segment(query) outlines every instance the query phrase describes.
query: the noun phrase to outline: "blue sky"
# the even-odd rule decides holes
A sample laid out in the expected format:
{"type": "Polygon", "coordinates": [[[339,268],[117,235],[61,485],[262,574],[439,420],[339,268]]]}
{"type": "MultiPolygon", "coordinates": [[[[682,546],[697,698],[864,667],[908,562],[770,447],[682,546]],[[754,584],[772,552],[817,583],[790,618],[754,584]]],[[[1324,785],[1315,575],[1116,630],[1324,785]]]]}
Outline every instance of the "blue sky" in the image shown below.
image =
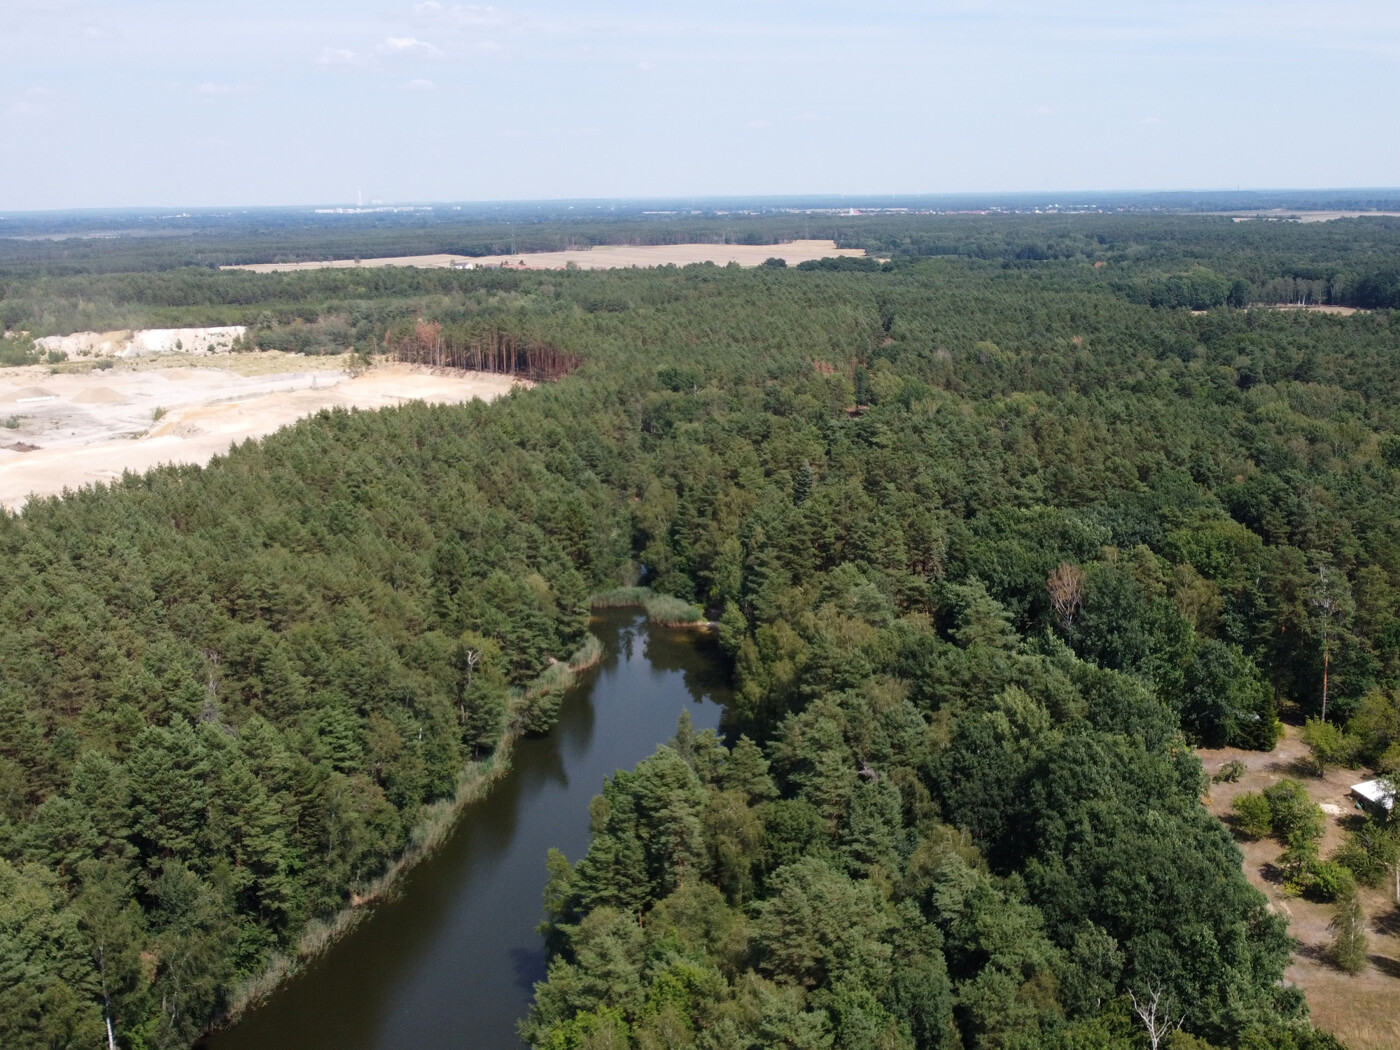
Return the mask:
{"type": "Polygon", "coordinates": [[[1395,0],[1023,2],[1016,0],[833,3],[825,0],[684,3],[535,0],[476,5],[435,0],[0,0],[0,134],[5,144],[0,210],[80,207],[242,205],[398,201],[819,193],[887,193],[1389,186],[1400,184],[1400,5],[1395,0]]]}

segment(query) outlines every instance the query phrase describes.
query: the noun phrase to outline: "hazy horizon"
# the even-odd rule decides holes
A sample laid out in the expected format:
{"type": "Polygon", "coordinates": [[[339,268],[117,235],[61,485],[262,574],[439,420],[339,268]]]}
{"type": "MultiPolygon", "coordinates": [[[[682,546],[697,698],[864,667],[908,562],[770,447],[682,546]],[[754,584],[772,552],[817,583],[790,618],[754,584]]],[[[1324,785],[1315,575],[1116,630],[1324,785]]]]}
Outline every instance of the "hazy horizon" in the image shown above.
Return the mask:
{"type": "Polygon", "coordinates": [[[129,216],[172,219],[242,215],[265,211],[320,214],[329,218],[380,213],[461,213],[466,220],[501,211],[557,216],[577,210],[576,218],[586,218],[588,210],[607,210],[648,216],[723,215],[726,208],[757,214],[810,210],[815,213],[847,208],[854,211],[999,212],[1023,214],[1032,210],[1058,210],[1065,214],[1161,210],[1166,213],[1371,211],[1388,216],[1400,210],[1400,187],[1378,186],[1198,188],[1155,190],[968,191],[936,194],[840,193],[721,195],[591,198],[562,197],[483,200],[311,200],[261,204],[187,204],[179,201],[150,204],[28,209],[0,209],[0,219],[51,216],[129,216]],[[644,211],[650,205],[670,207],[675,211],[644,211]]]}
{"type": "Polygon", "coordinates": [[[1400,9],[1373,0],[1321,5],[1263,2],[1148,4],[1079,0],[1050,11],[1026,0],[878,1],[855,10],[827,0],[655,5],[622,0],[584,5],[535,0],[492,6],[424,0],[307,0],[293,8],[267,0],[231,0],[194,9],[170,0],[8,0],[0,14],[9,57],[0,73],[0,126],[15,155],[0,190],[0,210],[302,206],[371,203],[718,198],[817,195],[849,195],[1202,192],[1201,187],[1374,187],[1394,184],[1400,172],[1400,144],[1382,130],[1400,59],[1400,9]]]}

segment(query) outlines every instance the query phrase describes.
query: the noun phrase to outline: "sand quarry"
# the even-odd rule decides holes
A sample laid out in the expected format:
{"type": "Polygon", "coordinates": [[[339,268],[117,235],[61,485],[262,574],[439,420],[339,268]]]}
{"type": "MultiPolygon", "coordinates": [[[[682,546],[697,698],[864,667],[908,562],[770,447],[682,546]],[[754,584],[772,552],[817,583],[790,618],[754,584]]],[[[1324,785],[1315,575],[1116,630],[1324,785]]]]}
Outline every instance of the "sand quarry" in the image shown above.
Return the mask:
{"type": "MultiPolygon", "coordinates": [[[[1305,989],[1315,1024],[1339,1037],[1353,1050],[1393,1050],[1400,1045],[1400,1013],[1394,1008],[1400,991],[1400,909],[1393,897],[1393,885],[1362,889],[1361,898],[1368,922],[1369,964],[1363,973],[1350,977],[1327,962],[1327,950],[1333,935],[1328,929],[1333,907],[1285,892],[1276,862],[1284,847],[1272,839],[1238,842],[1244,854],[1244,871],[1251,882],[1268,896],[1271,909],[1289,919],[1289,932],[1299,943],[1284,979],[1305,989]]],[[[1234,797],[1246,791],[1258,791],[1284,778],[1299,780],[1328,816],[1321,848],[1322,856],[1328,856],[1342,843],[1345,830],[1359,821],[1348,787],[1372,775],[1359,769],[1329,768],[1325,776],[1316,777],[1307,748],[1299,740],[1296,727],[1288,726],[1274,751],[1266,753],[1228,749],[1201,749],[1198,753],[1207,774],[1217,773],[1226,762],[1238,758],[1248,770],[1237,783],[1212,783],[1208,801],[1211,812],[1228,821],[1234,797]]]]}
{"type": "Polygon", "coordinates": [[[245,325],[200,328],[152,329],[134,331],[80,332],[65,336],[48,336],[35,340],[36,346],[45,351],[59,351],[71,358],[90,357],[134,358],[153,355],[182,354],[198,355],[226,353],[232,350],[235,342],[245,336],[245,325]]]}
{"type": "Polygon", "coordinates": [[[745,267],[758,266],[771,257],[783,258],[789,265],[826,257],[865,257],[862,249],[840,249],[831,240],[798,240],[775,245],[742,245],[698,244],[641,246],[611,245],[552,252],[473,257],[446,254],[374,259],[291,263],[256,264],[222,267],[263,273],[314,269],[399,266],[431,268],[475,268],[562,269],[572,264],[581,269],[604,269],[692,264],[710,262],[723,266],[732,262],[745,267]]]}
{"type": "Polygon", "coordinates": [[[376,409],[418,400],[434,403],[454,403],[499,397],[518,382],[507,376],[462,372],[447,373],[409,365],[383,364],[354,377],[344,369],[350,357],[310,358],[273,352],[224,355],[214,368],[208,356],[182,355],[119,365],[106,370],[58,373],[42,366],[3,369],[0,379],[0,505],[19,510],[31,494],[48,495],[120,478],[124,471],[142,472],[164,463],[203,464],[243,439],[267,435],[298,419],[329,407],[376,409]]]}

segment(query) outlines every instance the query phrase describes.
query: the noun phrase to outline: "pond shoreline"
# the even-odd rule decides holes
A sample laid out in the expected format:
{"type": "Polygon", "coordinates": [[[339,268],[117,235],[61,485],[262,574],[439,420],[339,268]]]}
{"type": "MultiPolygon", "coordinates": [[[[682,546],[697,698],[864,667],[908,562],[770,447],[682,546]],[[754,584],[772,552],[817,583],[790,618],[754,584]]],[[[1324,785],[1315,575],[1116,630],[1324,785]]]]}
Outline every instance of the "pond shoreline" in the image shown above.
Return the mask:
{"type": "MultiPolygon", "coordinates": [[[[473,804],[490,804],[497,796],[496,788],[515,768],[514,757],[523,739],[533,744],[549,743],[556,734],[553,728],[545,735],[525,734],[516,714],[532,694],[538,698],[537,682],[514,698],[508,723],[491,757],[464,770],[455,795],[430,806],[412,831],[408,847],[384,873],[368,884],[353,891],[351,901],[330,919],[309,924],[300,938],[295,952],[277,956],[256,976],[237,988],[219,1024],[206,1031],[196,1046],[218,1045],[227,1035],[319,962],[335,955],[330,949],[344,942],[384,905],[409,905],[402,890],[402,880],[440,852],[463,826],[460,818],[473,804]]],[[[619,654],[598,635],[611,634],[609,624],[622,635],[634,629],[640,637],[647,629],[633,620],[631,628],[616,628],[621,619],[618,605],[602,607],[590,622],[589,640],[569,662],[556,662],[543,675],[548,693],[563,692],[578,685],[579,675],[611,658],[615,665],[619,654]]],[[[666,645],[692,645],[675,640],[693,633],[651,625],[674,637],[666,645]]],[[[601,789],[601,779],[587,787],[590,795],[601,789]]],[[[531,911],[527,918],[531,930],[539,917],[531,911]]],[[[648,743],[649,748],[665,739],[664,735],[648,743]]],[[[633,761],[646,756],[641,751],[633,761]]]]}

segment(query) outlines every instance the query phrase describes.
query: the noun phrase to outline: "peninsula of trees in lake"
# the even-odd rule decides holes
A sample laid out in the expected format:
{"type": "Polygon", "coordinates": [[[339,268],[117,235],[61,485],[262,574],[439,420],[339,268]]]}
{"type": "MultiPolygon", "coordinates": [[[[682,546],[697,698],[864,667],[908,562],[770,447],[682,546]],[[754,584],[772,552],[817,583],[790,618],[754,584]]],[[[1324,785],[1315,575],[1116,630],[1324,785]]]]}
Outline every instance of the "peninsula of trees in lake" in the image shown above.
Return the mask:
{"type": "MultiPolygon", "coordinates": [[[[212,461],[124,477],[0,514],[0,1043],[9,1048],[185,1048],[332,937],[492,781],[521,735],[548,731],[573,672],[597,658],[589,606],[648,600],[658,620],[712,620],[734,688],[723,733],[681,731],[640,765],[595,785],[589,851],[539,869],[548,970],[520,1032],[535,1048],[963,1048],[1333,1050],[1343,1042],[1312,1023],[1308,997],[1364,988],[1353,1047],[1387,1046],[1400,975],[1395,901],[1400,832],[1385,805],[1327,816],[1307,796],[1313,772],[1344,765],[1385,784],[1400,755],[1400,220],[1376,217],[1307,224],[1186,215],[775,216],[534,227],[536,245],[739,236],[751,243],[824,236],[867,255],[745,269],[703,265],[617,271],[351,268],[258,275],[217,266],[312,256],[304,229],[221,248],[220,236],[0,241],[0,361],[25,369],[89,370],[95,360],[39,358],[34,337],[152,327],[247,325],[243,347],[493,369],[540,380],[492,402],[320,413],[212,461]],[[1210,813],[1199,747],[1269,752],[1287,725],[1311,756],[1262,794],[1243,793],[1230,826],[1210,813]],[[1284,979],[1292,950],[1286,900],[1334,909],[1324,991],[1284,979]],[[1234,836],[1278,839],[1263,892],[1250,881],[1234,836]]],[[[498,227],[365,232],[395,254],[502,249],[498,227]]],[[[345,233],[320,255],[355,250],[345,233]]]]}

